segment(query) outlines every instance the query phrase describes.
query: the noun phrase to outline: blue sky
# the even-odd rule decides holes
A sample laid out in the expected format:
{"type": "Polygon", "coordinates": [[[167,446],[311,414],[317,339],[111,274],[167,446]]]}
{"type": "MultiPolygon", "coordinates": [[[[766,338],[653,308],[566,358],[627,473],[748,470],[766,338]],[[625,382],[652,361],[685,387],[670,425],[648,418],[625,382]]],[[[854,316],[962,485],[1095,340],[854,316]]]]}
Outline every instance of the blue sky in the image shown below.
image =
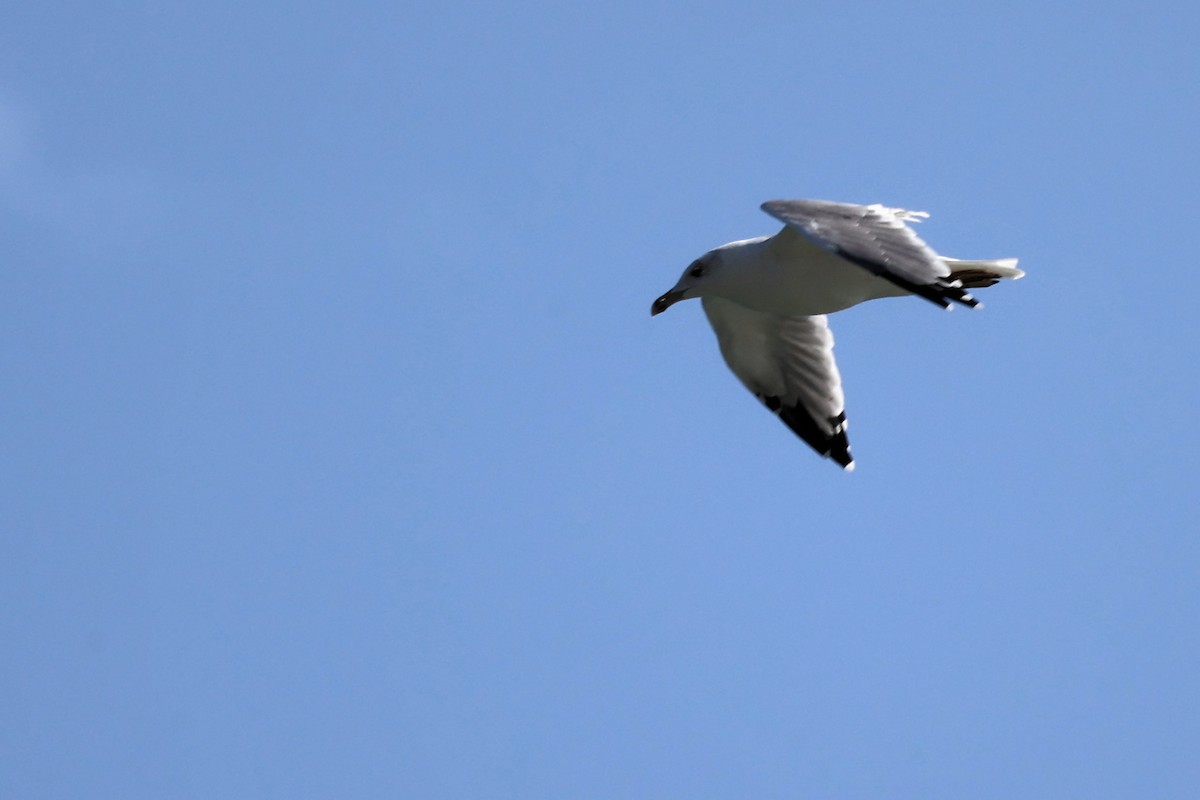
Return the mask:
{"type": "Polygon", "coordinates": [[[0,796],[16,798],[727,798],[1193,798],[1200,788],[1200,569],[1194,301],[1198,11],[1187,4],[895,3],[316,4],[206,3],[200,8],[70,2],[13,4],[0,31],[0,453],[0,796]],[[876,301],[833,318],[858,471],[846,475],[791,436],[725,370],[698,303],[650,319],[649,304],[705,249],[776,229],[757,204],[773,197],[811,197],[930,210],[921,235],[954,257],[1020,256],[1027,279],[985,291],[985,310],[948,314],[916,299],[876,301]]]}

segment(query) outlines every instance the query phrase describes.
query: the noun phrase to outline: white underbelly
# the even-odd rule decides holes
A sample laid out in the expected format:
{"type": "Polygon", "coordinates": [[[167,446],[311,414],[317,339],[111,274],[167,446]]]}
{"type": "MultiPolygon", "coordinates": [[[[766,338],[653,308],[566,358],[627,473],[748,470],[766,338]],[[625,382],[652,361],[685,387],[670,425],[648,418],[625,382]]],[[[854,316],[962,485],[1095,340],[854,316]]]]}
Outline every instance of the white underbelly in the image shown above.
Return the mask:
{"type": "Polygon", "coordinates": [[[745,282],[722,293],[726,298],[749,308],[769,313],[789,315],[815,315],[832,313],[871,299],[908,295],[907,291],[859,266],[826,251],[817,251],[802,262],[792,261],[765,260],[755,267],[755,280],[745,282]]]}

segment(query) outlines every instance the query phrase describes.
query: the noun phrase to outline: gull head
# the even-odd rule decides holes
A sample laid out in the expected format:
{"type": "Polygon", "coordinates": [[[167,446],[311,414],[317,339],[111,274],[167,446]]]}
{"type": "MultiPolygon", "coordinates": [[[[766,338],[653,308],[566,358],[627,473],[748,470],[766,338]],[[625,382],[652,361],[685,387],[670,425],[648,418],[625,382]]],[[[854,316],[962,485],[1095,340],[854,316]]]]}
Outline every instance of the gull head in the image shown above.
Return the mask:
{"type": "Polygon", "coordinates": [[[651,306],[651,316],[657,315],[679,301],[704,295],[720,262],[718,251],[710,251],[690,264],[674,287],[656,299],[651,306]]]}

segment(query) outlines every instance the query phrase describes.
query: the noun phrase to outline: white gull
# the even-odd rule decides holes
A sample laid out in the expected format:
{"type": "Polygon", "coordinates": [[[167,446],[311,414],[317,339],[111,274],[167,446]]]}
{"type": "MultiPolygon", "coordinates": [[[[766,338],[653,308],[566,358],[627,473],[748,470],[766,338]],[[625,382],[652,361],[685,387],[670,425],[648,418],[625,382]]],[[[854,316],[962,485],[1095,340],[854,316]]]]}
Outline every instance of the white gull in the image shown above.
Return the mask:
{"type": "Polygon", "coordinates": [[[686,269],[675,286],[652,303],[653,316],[681,300],[700,297],[726,363],[743,384],[796,434],[819,453],[851,471],[854,464],[848,443],[844,398],[826,315],[868,300],[915,294],[948,309],[954,303],[975,307],[980,304],[966,291],[1024,276],[1015,259],[971,261],[942,257],[924,243],[906,223],[919,221],[929,214],[875,205],[866,206],[814,200],[777,200],[764,203],[761,209],[786,224],[778,234],[728,243],[704,254],[686,269]]]}

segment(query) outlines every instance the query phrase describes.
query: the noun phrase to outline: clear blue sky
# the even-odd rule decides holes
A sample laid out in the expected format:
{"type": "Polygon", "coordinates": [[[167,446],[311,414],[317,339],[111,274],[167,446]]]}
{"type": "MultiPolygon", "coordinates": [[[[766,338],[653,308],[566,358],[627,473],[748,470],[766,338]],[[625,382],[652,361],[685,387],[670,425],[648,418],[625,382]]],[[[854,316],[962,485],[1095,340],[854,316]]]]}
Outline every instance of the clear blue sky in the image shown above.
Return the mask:
{"type": "Polygon", "coordinates": [[[9,3],[0,39],[0,798],[1195,798],[1200,792],[1200,544],[1195,295],[1200,11],[1185,3],[338,3],[9,3]],[[963,257],[1020,256],[1029,278],[985,291],[985,310],[946,313],[915,299],[878,301],[834,318],[858,471],[848,475],[813,454],[752,400],[723,365],[698,303],[650,319],[649,304],[705,249],[777,229],[757,204],[779,196],[882,203],[932,211],[920,233],[943,253],[963,257]]]}

